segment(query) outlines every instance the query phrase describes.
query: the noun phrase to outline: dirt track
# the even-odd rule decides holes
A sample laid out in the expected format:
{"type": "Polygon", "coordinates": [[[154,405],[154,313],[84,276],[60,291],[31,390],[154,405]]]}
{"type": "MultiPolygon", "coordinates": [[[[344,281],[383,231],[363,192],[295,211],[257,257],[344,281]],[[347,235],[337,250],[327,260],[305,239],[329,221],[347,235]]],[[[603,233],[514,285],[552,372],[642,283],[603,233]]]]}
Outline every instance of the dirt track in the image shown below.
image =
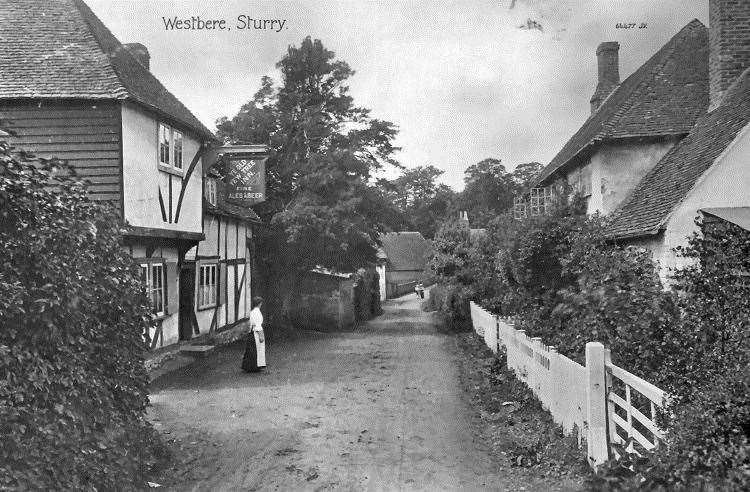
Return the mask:
{"type": "Polygon", "coordinates": [[[353,332],[330,334],[306,334],[297,340],[269,345],[267,373],[249,376],[239,370],[242,346],[232,345],[208,359],[155,380],[153,386],[151,418],[166,437],[177,441],[174,468],[166,471],[159,482],[175,490],[551,490],[553,485],[523,469],[505,467],[474,437],[478,418],[460,384],[455,336],[441,332],[436,315],[420,312],[414,295],[387,303],[385,314],[353,332]]]}

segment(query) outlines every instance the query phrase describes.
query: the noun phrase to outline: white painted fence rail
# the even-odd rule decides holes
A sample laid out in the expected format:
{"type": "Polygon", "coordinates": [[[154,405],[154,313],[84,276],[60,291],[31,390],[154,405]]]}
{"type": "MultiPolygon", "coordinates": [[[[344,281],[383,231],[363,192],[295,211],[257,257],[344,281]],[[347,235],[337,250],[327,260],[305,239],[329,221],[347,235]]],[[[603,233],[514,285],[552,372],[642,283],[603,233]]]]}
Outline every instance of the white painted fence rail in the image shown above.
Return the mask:
{"type": "Polygon", "coordinates": [[[656,423],[656,411],[665,404],[665,393],[655,386],[612,364],[610,352],[599,342],[589,342],[586,346],[586,367],[557,352],[555,347],[545,345],[540,338],[531,338],[522,330],[516,330],[512,322],[497,317],[472,302],[470,308],[474,330],[494,353],[504,346],[507,356],[507,366],[528,386],[567,434],[577,431],[579,438],[586,437],[589,462],[595,466],[616,455],[611,444],[627,444],[629,449],[637,452],[639,447],[649,450],[655,448],[663,436],[656,423]]]}

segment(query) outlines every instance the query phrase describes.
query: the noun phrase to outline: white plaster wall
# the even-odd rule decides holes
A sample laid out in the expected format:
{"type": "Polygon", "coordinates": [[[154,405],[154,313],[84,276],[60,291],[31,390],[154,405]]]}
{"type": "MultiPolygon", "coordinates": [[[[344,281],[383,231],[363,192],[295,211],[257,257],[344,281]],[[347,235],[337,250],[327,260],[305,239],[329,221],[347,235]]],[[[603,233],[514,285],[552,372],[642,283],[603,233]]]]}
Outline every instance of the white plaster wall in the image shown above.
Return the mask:
{"type": "Polygon", "coordinates": [[[201,334],[205,334],[209,332],[214,314],[214,308],[212,308],[196,311],[196,317],[198,324],[199,330],[201,334]]]}
{"type": "Polygon", "coordinates": [[[378,265],[376,268],[379,278],[380,300],[385,301],[387,297],[386,278],[386,270],[385,265],[378,265]]]}
{"type": "Polygon", "coordinates": [[[235,270],[233,266],[228,266],[226,270],[227,274],[226,307],[225,305],[227,323],[231,323],[235,321],[235,293],[234,288],[236,284],[235,281],[235,270]]]}
{"type": "Polygon", "coordinates": [[[678,268],[686,265],[689,260],[677,256],[672,250],[677,246],[687,244],[687,237],[698,231],[695,221],[699,209],[714,207],[750,207],[750,126],[748,124],[729,147],[699,179],[683,201],[674,211],[667,221],[664,237],[664,245],[660,260],[663,266],[669,268],[678,268]]]}
{"type": "MultiPolygon", "coordinates": [[[[238,319],[246,318],[249,314],[246,303],[246,282],[243,282],[243,284],[238,286],[240,289],[240,293],[238,311],[238,319]]],[[[238,282],[242,279],[245,272],[246,265],[238,265],[238,282]]]]}
{"type": "MultiPolygon", "coordinates": [[[[185,258],[187,260],[196,260],[196,255],[205,256],[219,256],[218,243],[218,237],[217,237],[220,218],[216,216],[208,214],[205,214],[203,218],[203,230],[205,237],[205,239],[199,242],[198,246],[192,248],[186,253],[185,258]]],[[[221,253],[223,256],[223,249],[221,253]]]]}
{"type": "MultiPolygon", "coordinates": [[[[169,209],[170,205],[169,186],[170,180],[172,184],[172,218],[175,218],[180,191],[184,181],[182,177],[169,174],[158,169],[158,143],[157,136],[158,120],[148,113],[133,105],[122,104],[123,183],[124,217],[133,226],[190,232],[201,232],[202,210],[202,162],[198,163],[187,185],[178,223],[169,223],[169,209]],[[161,190],[168,221],[164,222],[158,197],[159,189],[161,190]]],[[[185,173],[200,145],[198,141],[186,134],[183,143],[183,169],[185,173]]]]}
{"type": "Polygon", "coordinates": [[[592,195],[597,197],[591,201],[596,204],[592,211],[599,211],[606,215],[615,210],[630,194],[645,174],[655,166],[659,161],[675,144],[677,140],[671,140],[651,143],[635,142],[623,142],[604,144],[592,159],[594,164],[592,195]]]}

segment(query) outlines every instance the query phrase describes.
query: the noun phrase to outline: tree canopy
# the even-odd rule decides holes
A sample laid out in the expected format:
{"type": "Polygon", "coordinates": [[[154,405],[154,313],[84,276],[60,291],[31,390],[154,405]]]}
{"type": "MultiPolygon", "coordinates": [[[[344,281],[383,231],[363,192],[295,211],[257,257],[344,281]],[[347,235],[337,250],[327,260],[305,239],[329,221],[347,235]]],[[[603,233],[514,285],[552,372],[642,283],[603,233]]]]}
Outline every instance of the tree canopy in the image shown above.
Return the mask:
{"type": "Polygon", "coordinates": [[[399,213],[376,181],[375,173],[387,165],[399,166],[393,155],[397,149],[392,142],[398,131],[393,123],[373,118],[369,109],[355,105],[346,82],[355,72],[319,41],[306,37],[299,46],[290,46],[285,55],[277,64],[283,78],[278,87],[270,77],[264,77],[252,100],[245,104],[235,117],[217,120],[218,135],[227,143],[267,143],[271,149],[267,164],[267,201],[257,207],[257,211],[270,226],[259,237],[260,252],[272,255],[275,268],[303,270],[321,266],[341,271],[351,271],[375,259],[378,233],[399,224],[399,213]]]}

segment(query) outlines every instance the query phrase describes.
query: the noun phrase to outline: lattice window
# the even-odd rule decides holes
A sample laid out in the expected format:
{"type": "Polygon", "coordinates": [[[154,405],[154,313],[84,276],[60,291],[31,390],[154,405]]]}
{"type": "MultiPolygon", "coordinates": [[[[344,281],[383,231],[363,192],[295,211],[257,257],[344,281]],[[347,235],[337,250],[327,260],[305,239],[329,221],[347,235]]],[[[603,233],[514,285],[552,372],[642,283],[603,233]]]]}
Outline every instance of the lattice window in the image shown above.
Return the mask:
{"type": "Polygon", "coordinates": [[[530,190],[529,207],[530,216],[541,216],[546,214],[551,210],[552,196],[552,192],[551,188],[534,188],[530,190]]]}
{"type": "Polygon", "coordinates": [[[514,218],[517,220],[525,219],[527,216],[527,203],[524,197],[514,197],[514,206],[513,210],[514,214],[514,218]]]}

